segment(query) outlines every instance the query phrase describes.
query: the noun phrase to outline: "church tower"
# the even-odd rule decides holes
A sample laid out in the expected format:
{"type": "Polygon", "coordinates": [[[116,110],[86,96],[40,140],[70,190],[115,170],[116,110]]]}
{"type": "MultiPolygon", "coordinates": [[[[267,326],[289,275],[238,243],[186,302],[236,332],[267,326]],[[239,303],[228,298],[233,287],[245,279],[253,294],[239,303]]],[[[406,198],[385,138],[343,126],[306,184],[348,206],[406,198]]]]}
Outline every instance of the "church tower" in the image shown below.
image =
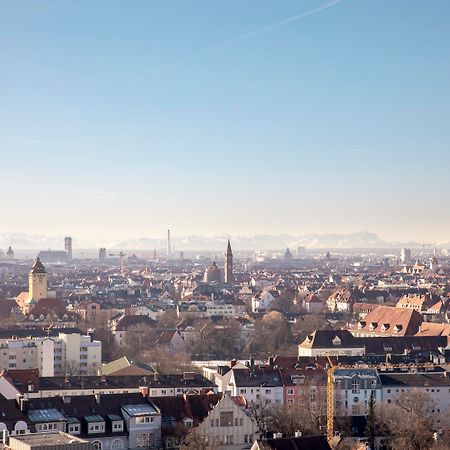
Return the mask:
{"type": "Polygon", "coordinates": [[[47,273],[44,267],[39,258],[37,258],[29,274],[29,299],[38,300],[43,298],[47,298],[47,288],[48,284],[47,273]]]}
{"type": "Polygon", "coordinates": [[[225,283],[231,283],[234,281],[233,270],[233,255],[231,247],[230,241],[228,238],[227,250],[225,256],[225,275],[224,279],[225,283]]]}

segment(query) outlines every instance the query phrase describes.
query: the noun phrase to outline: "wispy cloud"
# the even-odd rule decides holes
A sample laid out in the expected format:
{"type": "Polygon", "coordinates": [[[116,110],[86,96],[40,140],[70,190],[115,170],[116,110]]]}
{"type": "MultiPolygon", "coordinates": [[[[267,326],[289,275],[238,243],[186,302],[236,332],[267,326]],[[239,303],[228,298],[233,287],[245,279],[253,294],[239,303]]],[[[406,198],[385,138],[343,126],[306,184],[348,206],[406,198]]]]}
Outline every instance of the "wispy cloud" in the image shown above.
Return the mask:
{"type": "Polygon", "coordinates": [[[248,33],[243,34],[234,38],[227,42],[221,45],[215,49],[216,51],[228,48],[232,45],[245,40],[271,31],[275,29],[300,20],[307,17],[332,7],[338,4],[343,2],[343,0],[332,0],[324,5],[297,15],[284,19],[261,28],[248,33]]]}

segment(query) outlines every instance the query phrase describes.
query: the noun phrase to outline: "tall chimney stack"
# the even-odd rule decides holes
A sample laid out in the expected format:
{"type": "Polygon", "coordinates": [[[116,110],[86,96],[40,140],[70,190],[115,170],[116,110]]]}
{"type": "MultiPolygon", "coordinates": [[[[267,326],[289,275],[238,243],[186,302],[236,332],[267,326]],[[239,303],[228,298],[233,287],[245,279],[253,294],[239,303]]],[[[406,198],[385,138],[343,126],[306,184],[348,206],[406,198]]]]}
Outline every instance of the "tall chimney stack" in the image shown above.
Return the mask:
{"type": "Polygon", "coordinates": [[[167,256],[170,256],[171,252],[171,248],[170,235],[170,229],[168,229],[167,232],[167,256]]]}

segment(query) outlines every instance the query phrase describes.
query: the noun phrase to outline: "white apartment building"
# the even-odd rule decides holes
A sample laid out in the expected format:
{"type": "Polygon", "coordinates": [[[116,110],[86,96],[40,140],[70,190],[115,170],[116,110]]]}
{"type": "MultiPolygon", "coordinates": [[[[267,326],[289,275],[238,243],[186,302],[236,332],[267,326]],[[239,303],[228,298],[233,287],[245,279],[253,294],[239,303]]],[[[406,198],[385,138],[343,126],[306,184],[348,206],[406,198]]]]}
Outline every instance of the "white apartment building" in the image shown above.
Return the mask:
{"type": "Polygon", "coordinates": [[[250,403],[262,403],[267,404],[271,403],[278,404],[283,404],[284,397],[282,381],[277,370],[266,368],[264,369],[251,368],[247,369],[233,369],[227,385],[225,389],[224,393],[233,396],[242,396],[250,403]]]}
{"type": "Polygon", "coordinates": [[[101,364],[102,345],[100,341],[92,340],[90,336],[82,335],[78,333],[59,333],[59,336],[43,337],[13,337],[0,339],[0,370],[7,369],[38,369],[41,376],[53,376],[63,374],[82,374],[87,375],[96,373],[101,364]]]}

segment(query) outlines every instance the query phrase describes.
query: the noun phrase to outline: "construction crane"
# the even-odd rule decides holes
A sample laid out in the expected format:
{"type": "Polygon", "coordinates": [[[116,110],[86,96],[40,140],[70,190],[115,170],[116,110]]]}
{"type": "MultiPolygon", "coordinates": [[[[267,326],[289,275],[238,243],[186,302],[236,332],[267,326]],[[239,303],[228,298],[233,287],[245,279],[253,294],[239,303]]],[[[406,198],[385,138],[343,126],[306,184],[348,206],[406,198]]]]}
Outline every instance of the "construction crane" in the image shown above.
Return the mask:
{"type": "Polygon", "coordinates": [[[386,359],[385,364],[381,364],[341,365],[334,365],[329,355],[327,353],[326,357],[328,361],[328,367],[325,369],[327,373],[327,417],[326,430],[327,440],[330,442],[334,437],[334,433],[335,401],[335,388],[334,377],[336,369],[350,369],[354,370],[370,368],[379,370],[400,369],[407,369],[416,368],[427,369],[434,368],[438,365],[432,363],[390,364],[391,354],[386,354],[386,359]]]}
{"type": "Polygon", "coordinates": [[[117,256],[119,257],[120,269],[121,274],[124,275],[125,269],[125,258],[126,254],[125,253],[121,251],[121,252],[117,254],[115,253],[110,253],[109,256],[113,257],[117,256]]]}

